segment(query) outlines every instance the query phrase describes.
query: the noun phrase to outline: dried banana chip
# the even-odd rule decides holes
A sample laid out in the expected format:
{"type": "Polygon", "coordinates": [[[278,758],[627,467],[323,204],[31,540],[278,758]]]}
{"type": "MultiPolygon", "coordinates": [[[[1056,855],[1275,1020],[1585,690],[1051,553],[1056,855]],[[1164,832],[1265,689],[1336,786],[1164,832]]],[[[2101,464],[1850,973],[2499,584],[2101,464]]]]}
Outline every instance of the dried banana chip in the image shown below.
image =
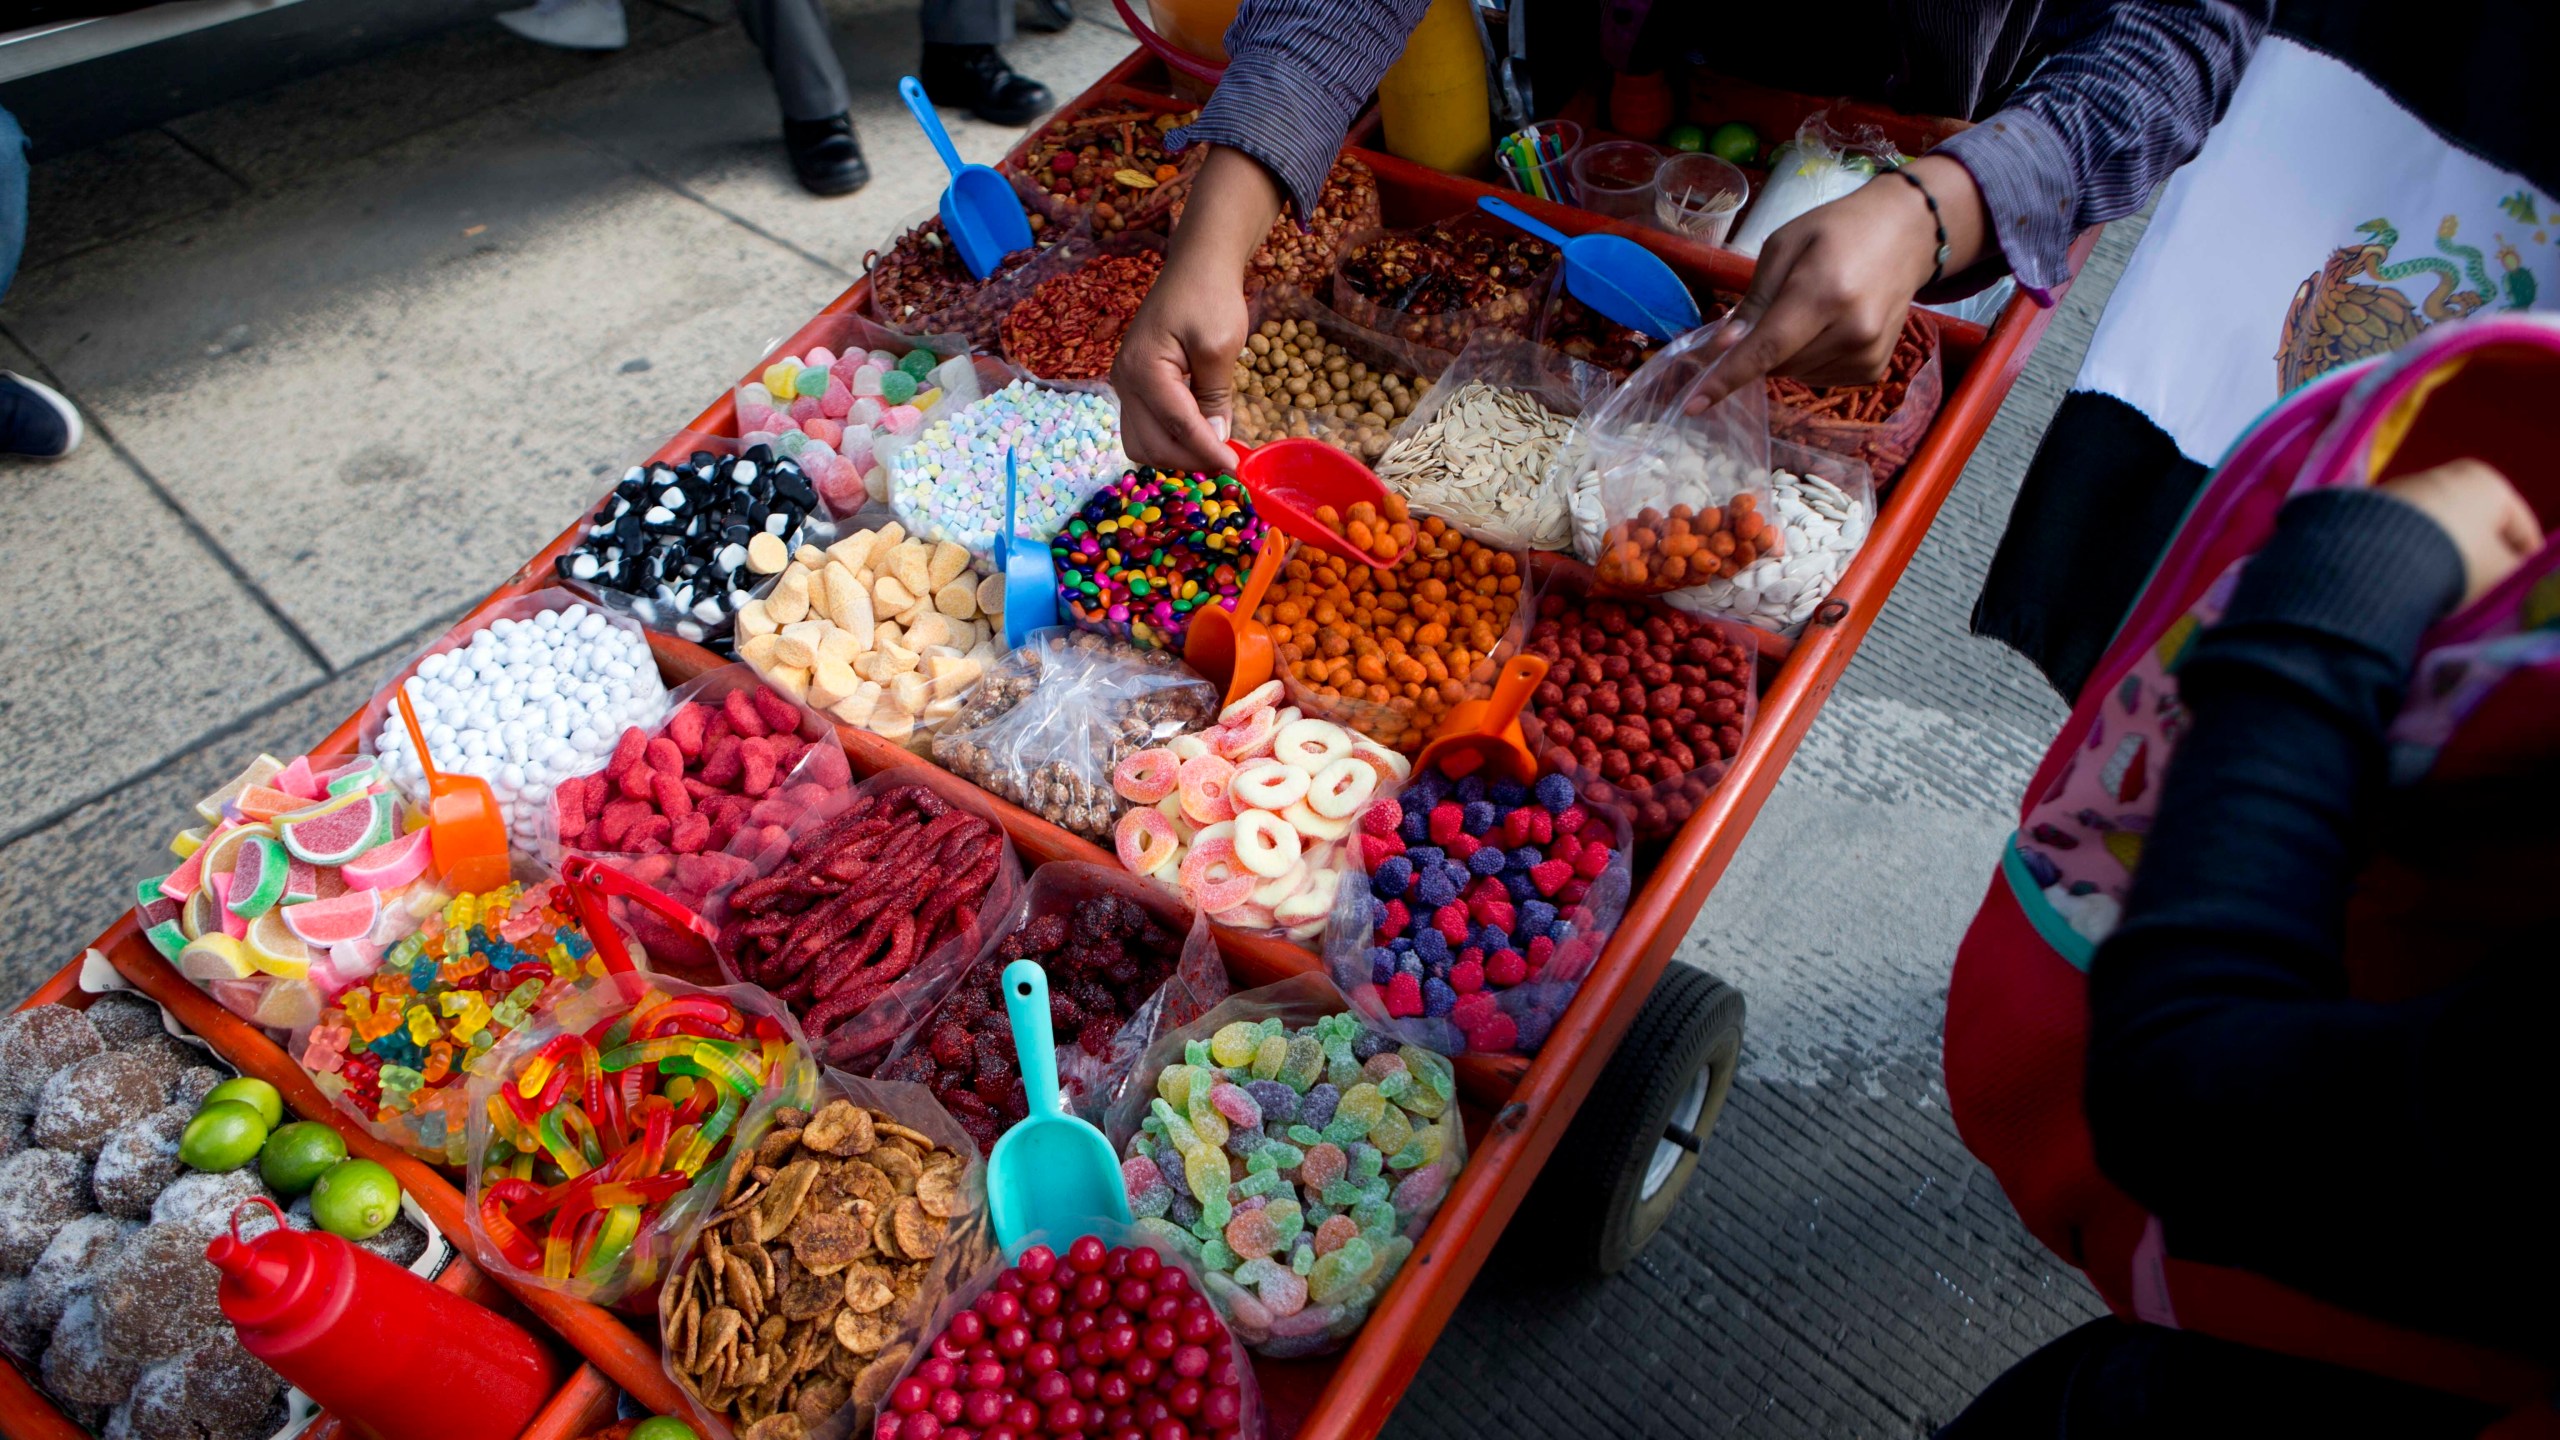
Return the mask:
{"type": "MultiPolygon", "coordinates": [[[[843,1409],[851,1398],[851,1387],[847,1380],[830,1375],[802,1379],[792,1405],[792,1412],[806,1428],[814,1429],[843,1409]]],[[[830,1344],[821,1351],[821,1355],[836,1348],[830,1344]]]]}
{"type": "Polygon", "coordinates": [[[897,1334],[898,1325],[894,1319],[879,1315],[867,1315],[848,1310],[836,1319],[835,1336],[839,1344],[849,1351],[866,1355],[877,1352],[897,1334]]]}
{"type": "Polygon", "coordinates": [[[818,1163],[814,1161],[798,1161],[778,1172],[768,1188],[765,1199],[755,1209],[755,1233],[759,1243],[771,1240],[789,1229],[803,1207],[803,1203],[818,1174],[818,1163]]]}
{"type": "Polygon", "coordinates": [[[836,1187],[856,1199],[885,1208],[898,1203],[898,1187],[889,1182],[889,1177],[880,1173],[880,1168],[866,1160],[847,1161],[845,1167],[836,1173],[836,1187]]]}
{"type": "Polygon", "coordinates": [[[842,1099],[830,1102],[813,1115],[801,1134],[799,1141],[810,1149],[847,1157],[865,1154],[876,1144],[875,1119],[871,1112],[842,1099]]]}
{"type": "Polygon", "coordinates": [[[932,1258],[939,1249],[948,1222],[928,1216],[917,1198],[903,1197],[892,1210],[892,1225],[899,1252],[910,1259],[923,1260],[932,1258]]]}
{"type": "Polygon", "coordinates": [[[863,1255],[869,1248],[862,1231],[850,1216],[836,1211],[804,1213],[786,1238],[798,1262],[813,1274],[823,1276],[833,1275],[863,1255]]]}
{"type": "Polygon", "coordinates": [[[890,1304],[896,1296],[891,1272],[883,1265],[866,1263],[852,1266],[845,1272],[841,1290],[845,1304],[852,1311],[864,1314],[876,1313],[890,1304]]]}
{"type": "Polygon", "coordinates": [[[927,1215],[947,1220],[961,1207],[960,1173],[956,1167],[938,1168],[927,1167],[920,1175],[914,1197],[927,1215]]]}
{"type": "Polygon", "coordinates": [[[877,1129],[882,1136],[907,1142],[919,1157],[939,1151],[939,1144],[932,1137],[884,1118],[877,1120],[877,1129]]]}
{"type": "Polygon", "coordinates": [[[843,1288],[831,1277],[819,1275],[802,1267],[795,1267],[795,1272],[786,1285],[777,1304],[778,1312],[792,1320],[806,1320],[821,1316],[843,1293],[843,1288]]]}
{"type": "Polygon", "coordinates": [[[856,1402],[867,1407],[876,1407],[885,1397],[912,1354],[911,1346],[900,1345],[880,1352],[877,1357],[858,1371],[853,1382],[853,1392],[856,1402]]]}
{"type": "Polygon", "coordinates": [[[888,1178],[898,1195],[912,1194],[923,1171],[918,1153],[902,1141],[889,1141],[881,1144],[869,1157],[873,1166],[888,1178]]]}
{"type": "Polygon", "coordinates": [[[739,1440],[806,1440],[808,1422],[796,1412],[775,1412],[756,1422],[745,1431],[739,1440]]]}
{"type": "Polygon", "coordinates": [[[789,1160],[803,1132],[799,1127],[786,1128],[776,1127],[768,1132],[756,1148],[755,1161],[757,1165],[779,1168],[789,1160]]]}

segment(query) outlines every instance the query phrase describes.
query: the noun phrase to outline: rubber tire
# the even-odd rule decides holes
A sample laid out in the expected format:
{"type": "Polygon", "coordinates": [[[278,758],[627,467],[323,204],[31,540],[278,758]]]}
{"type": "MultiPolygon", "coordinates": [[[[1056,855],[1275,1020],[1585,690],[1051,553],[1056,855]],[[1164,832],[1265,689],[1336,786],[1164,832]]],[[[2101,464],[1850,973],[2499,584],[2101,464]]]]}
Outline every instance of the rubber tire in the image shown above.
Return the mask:
{"type": "Polygon", "coordinates": [[[1507,1260],[1546,1279],[1567,1280],[1614,1274],[1630,1263],[1666,1222],[1696,1170],[1701,1155],[1688,1153],[1650,1200],[1642,1196],[1645,1172],[1676,1106],[1702,1068],[1710,1077],[1695,1131],[1703,1142],[1710,1134],[1731,1089],[1744,1035],[1745,1003],[1741,993],[1706,971],[1676,961],[1667,967],[1539,1176],[1508,1232],[1507,1260]]]}

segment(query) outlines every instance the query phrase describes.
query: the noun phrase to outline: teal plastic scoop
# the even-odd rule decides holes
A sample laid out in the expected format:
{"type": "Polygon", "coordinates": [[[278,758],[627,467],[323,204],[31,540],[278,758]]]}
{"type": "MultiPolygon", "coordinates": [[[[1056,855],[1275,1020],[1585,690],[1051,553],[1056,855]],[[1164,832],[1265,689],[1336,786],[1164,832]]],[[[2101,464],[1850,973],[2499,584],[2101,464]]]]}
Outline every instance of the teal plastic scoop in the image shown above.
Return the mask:
{"type": "Polygon", "coordinates": [[[1665,262],[1641,245],[1620,235],[1601,233],[1570,237],[1494,195],[1485,195],[1478,202],[1481,209],[1562,249],[1565,258],[1567,290],[1573,297],[1615,323],[1666,341],[1703,323],[1695,298],[1665,262]]]}
{"type": "Polygon", "coordinates": [[[1028,1115],[999,1138],[987,1165],[989,1208],[999,1245],[1010,1255],[1036,1235],[1076,1239],[1108,1224],[1133,1224],[1118,1163],[1105,1136],[1091,1124],[1066,1112],[1061,1102],[1045,972],[1037,962],[1018,959],[1000,976],[1028,1104],[1028,1115]]]}
{"type": "Polygon", "coordinates": [[[1054,562],[1048,544],[1021,537],[1016,530],[1018,478],[1015,452],[1009,446],[1006,457],[1005,517],[993,545],[994,558],[1005,578],[1005,610],[1002,627],[1007,648],[1018,648],[1033,631],[1057,625],[1058,585],[1054,562]]]}
{"type": "Polygon", "coordinates": [[[899,83],[899,93],[950,171],[951,181],[940,196],[939,215],[963,262],[974,277],[983,280],[994,273],[1008,253],[1030,248],[1033,241],[1021,199],[1004,177],[988,166],[963,163],[928,97],[915,77],[906,75],[899,83]]]}

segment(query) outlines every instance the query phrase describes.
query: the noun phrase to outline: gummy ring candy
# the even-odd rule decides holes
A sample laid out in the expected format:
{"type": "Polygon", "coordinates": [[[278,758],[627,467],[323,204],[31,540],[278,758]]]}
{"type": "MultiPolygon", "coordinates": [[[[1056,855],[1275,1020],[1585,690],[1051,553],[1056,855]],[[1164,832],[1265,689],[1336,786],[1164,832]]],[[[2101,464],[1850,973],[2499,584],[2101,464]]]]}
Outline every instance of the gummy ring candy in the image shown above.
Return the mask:
{"type": "Polygon", "coordinates": [[[1120,863],[1131,873],[1148,876],[1166,867],[1182,848],[1172,824],[1160,811],[1148,806],[1140,806],[1123,813],[1115,829],[1115,845],[1120,863]]]}
{"type": "Polygon", "coordinates": [[[1348,731],[1326,720],[1301,719],[1281,728],[1275,739],[1274,756],[1286,764],[1311,774],[1352,753],[1352,740],[1348,731]]]}
{"type": "Polygon", "coordinates": [[[1223,709],[1216,720],[1219,725],[1231,725],[1260,711],[1274,710],[1285,689],[1282,681],[1274,679],[1263,683],[1223,709]]]}
{"type": "Polygon", "coordinates": [[[1205,732],[1215,754],[1237,762],[1269,753],[1276,733],[1280,727],[1278,712],[1267,707],[1255,711],[1231,724],[1221,724],[1205,732]]]}
{"type": "Polygon", "coordinates": [[[1281,818],[1263,810],[1244,810],[1236,819],[1233,845],[1240,864],[1259,877],[1270,879],[1284,875],[1300,862],[1302,844],[1300,835],[1281,818]]]}
{"type": "Polygon", "coordinates": [[[1308,857],[1302,852],[1299,861],[1287,871],[1266,881],[1255,889],[1252,899],[1254,903],[1273,907],[1305,887],[1309,876],[1313,873],[1308,857]]]}
{"type": "Polygon", "coordinates": [[[1201,732],[1188,732],[1171,737],[1162,748],[1168,750],[1178,762],[1185,762],[1212,753],[1208,741],[1201,732]]]}
{"type": "Polygon", "coordinates": [[[1112,777],[1114,788],[1121,797],[1141,805],[1152,805],[1173,793],[1177,786],[1180,761],[1169,748],[1150,747],[1125,756],[1114,768],[1112,777]]]}
{"type": "Polygon", "coordinates": [[[1205,825],[1233,819],[1235,811],[1230,789],[1235,767],[1230,761],[1215,755],[1205,754],[1183,762],[1178,773],[1182,811],[1194,824],[1205,825]]]}
{"type": "Polygon", "coordinates": [[[1355,758],[1363,759],[1379,770],[1382,785],[1400,785],[1411,774],[1412,762],[1408,757],[1356,735],[1353,740],[1352,753],[1355,758]]]}
{"type": "Polygon", "coordinates": [[[1304,797],[1311,781],[1308,773],[1271,758],[1248,761],[1237,769],[1230,785],[1230,792],[1236,805],[1265,811],[1281,811],[1304,797]]]}
{"type": "Polygon", "coordinates": [[[1312,874],[1311,882],[1297,893],[1282,900],[1272,907],[1275,920],[1282,926],[1295,926],[1325,919],[1332,909],[1340,877],[1339,870],[1326,870],[1312,874]]]}
{"type": "Polygon", "coordinates": [[[1194,906],[1206,914],[1217,915],[1247,903],[1260,880],[1250,872],[1241,869],[1233,840],[1221,838],[1195,843],[1180,867],[1180,881],[1194,906]]]}
{"type": "Polygon", "coordinates": [[[1235,829],[1234,821],[1222,821],[1198,828],[1192,835],[1188,843],[1195,845],[1222,840],[1233,841],[1235,829]]]}
{"type": "Polygon", "coordinates": [[[1280,817],[1299,831],[1302,837],[1319,841],[1339,840],[1351,833],[1355,821],[1349,816],[1327,817],[1311,809],[1307,800],[1303,799],[1285,808],[1280,817]]]}
{"type": "Polygon", "coordinates": [[[1244,929],[1268,930],[1281,928],[1271,908],[1248,901],[1218,914],[1219,924],[1244,929]]]}
{"type": "Polygon", "coordinates": [[[1363,761],[1346,757],[1332,761],[1314,776],[1306,802],[1319,815],[1347,822],[1372,796],[1378,785],[1377,771],[1363,761]]]}

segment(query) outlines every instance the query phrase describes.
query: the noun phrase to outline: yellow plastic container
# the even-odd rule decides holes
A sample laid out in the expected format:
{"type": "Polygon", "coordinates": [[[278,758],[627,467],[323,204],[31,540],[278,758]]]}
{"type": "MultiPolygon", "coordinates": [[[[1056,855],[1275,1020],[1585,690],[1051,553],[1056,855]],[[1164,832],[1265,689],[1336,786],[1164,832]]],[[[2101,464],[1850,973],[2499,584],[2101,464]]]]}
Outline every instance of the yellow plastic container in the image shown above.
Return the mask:
{"type": "Polygon", "coordinates": [[[1433,0],[1400,57],[1378,86],[1385,147],[1390,153],[1450,174],[1483,175],[1491,165],[1490,99],[1482,47],[1466,0],[1433,0]]]}

